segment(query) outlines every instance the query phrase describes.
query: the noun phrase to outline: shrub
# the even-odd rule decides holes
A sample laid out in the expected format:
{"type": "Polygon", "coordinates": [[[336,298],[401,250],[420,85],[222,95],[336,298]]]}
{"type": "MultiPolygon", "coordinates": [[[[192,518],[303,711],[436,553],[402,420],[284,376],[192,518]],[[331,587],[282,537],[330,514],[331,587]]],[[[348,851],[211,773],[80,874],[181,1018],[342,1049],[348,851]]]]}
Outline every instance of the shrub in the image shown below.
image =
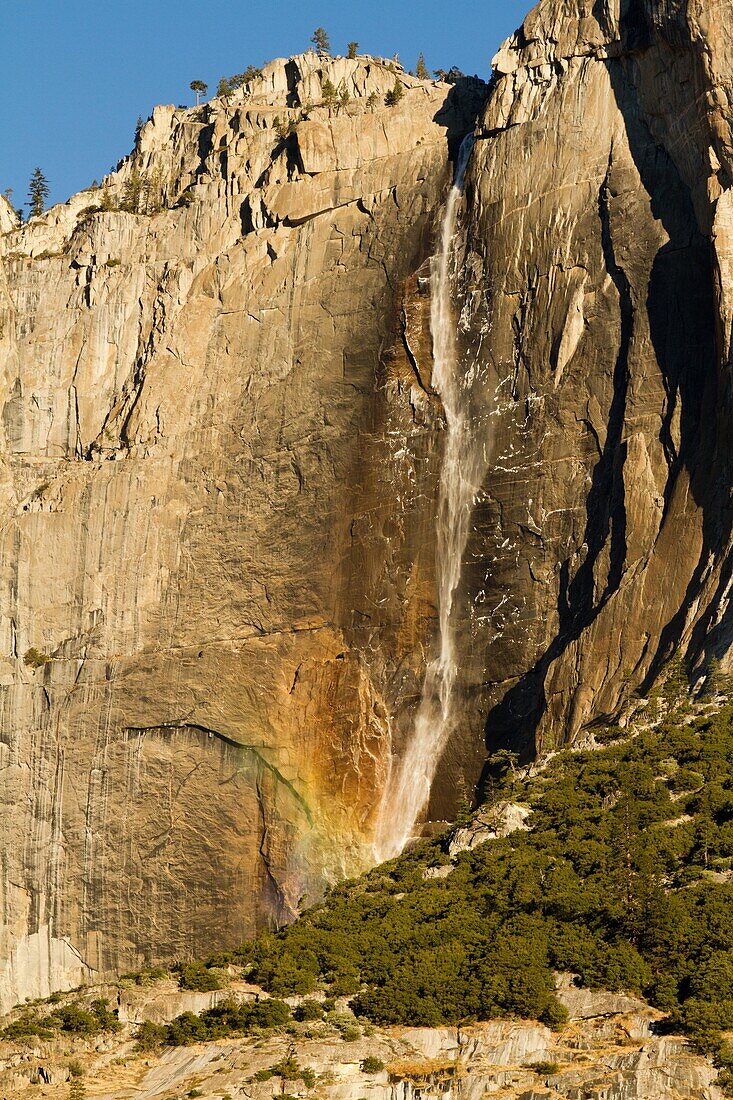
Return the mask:
{"type": "Polygon", "coordinates": [[[271,998],[243,1006],[242,1013],[248,1028],[254,1027],[264,1029],[275,1029],[285,1026],[291,1018],[291,1011],[286,1002],[276,998],[271,998]]]}
{"type": "Polygon", "coordinates": [[[554,997],[549,999],[547,1003],[539,1014],[539,1020],[553,1030],[560,1030],[567,1025],[569,1018],[569,1014],[567,1008],[554,997]]]}
{"type": "Polygon", "coordinates": [[[58,1008],[51,1014],[51,1018],[56,1022],[60,1030],[69,1034],[90,1036],[102,1030],[99,1018],[95,1013],[88,1011],[75,1002],[58,1008]]]}
{"type": "Polygon", "coordinates": [[[138,1027],[135,1036],[136,1044],[136,1048],[141,1051],[149,1051],[157,1049],[166,1042],[168,1032],[168,1028],[164,1025],[153,1022],[149,1020],[144,1020],[138,1027]]]}
{"type": "Polygon", "coordinates": [[[314,1070],[308,1067],[301,1067],[296,1058],[290,1055],[286,1057],[267,1069],[261,1069],[254,1074],[254,1080],[262,1082],[269,1080],[273,1077],[279,1077],[284,1081],[302,1080],[308,1089],[315,1087],[316,1077],[314,1070]]]}
{"type": "Polygon", "coordinates": [[[85,1072],[83,1065],[77,1058],[68,1063],[68,1073],[71,1078],[78,1078],[84,1076],[85,1072]]]}
{"type": "Polygon", "coordinates": [[[41,652],[36,647],[30,647],[26,652],[24,656],[24,663],[28,666],[34,669],[38,669],[51,661],[51,657],[41,652]]]}
{"type": "Polygon", "coordinates": [[[368,1056],[361,1061],[361,1070],[367,1074],[376,1074],[382,1072],[385,1067],[384,1062],[379,1058],[375,1056],[368,1056]]]}
{"type": "Polygon", "coordinates": [[[530,1070],[541,1076],[552,1076],[558,1073],[560,1067],[558,1063],[553,1061],[541,1061],[523,1063],[523,1068],[530,1070]]]}
{"type": "Polygon", "coordinates": [[[222,988],[223,982],[221,976],[215,969],[207,967],[203,962],[195,961],[182,966],[179,975],[179,985],[181,989],[203,992],[214,991],[222,988]]]}
{"type": "Polygon", "coordinates": [[[99,1027],[102,1031],[111,1032],[117,1032],[121,1029],[121,1025],[119,1021],[117,1010],[111,1010],[106,999],[100,998],[93,1001],[91,1005],[91,1009],[92,1013],[96,1019],[99,1027]]]}
{"type": "Polygon", "coordinates": [[[301,1068],[296,1059],[292,1056],[288,1056],[277,1063],[271,1068],[272,1075],[281,1077],[284,1080],[297,1080],[301,1078],[302,1074],[301,1068]]]}
{"type": "Polygon", "coordinates": [[[2,1031],[2,1037],[8,1040],[21,1040],[34,1037],[46,1039],[52,1038],[54,1034],[54,1024],[47,1018],[43,1020],[34,1014],[22,1016],[5,1027],[2,1031]]]}
{"type": "Polygon", "coordinates": [[[201,1017],[189,1012],[185,1012],[173,1020],[167,1027],[165,1041],[168,1045],[177,1046],[185,1046],[204,1041],[212,1037],[205,1022],[201,1017]]]}
{"type": "Polygon", "coordinates": [[[324,1011],[322,1004],[318,1001],[309,999],[302,1002],[295,1010],[293,1014],[296,1019],[303,1022],[313,1021],[323,1019],[324,1011]]]}

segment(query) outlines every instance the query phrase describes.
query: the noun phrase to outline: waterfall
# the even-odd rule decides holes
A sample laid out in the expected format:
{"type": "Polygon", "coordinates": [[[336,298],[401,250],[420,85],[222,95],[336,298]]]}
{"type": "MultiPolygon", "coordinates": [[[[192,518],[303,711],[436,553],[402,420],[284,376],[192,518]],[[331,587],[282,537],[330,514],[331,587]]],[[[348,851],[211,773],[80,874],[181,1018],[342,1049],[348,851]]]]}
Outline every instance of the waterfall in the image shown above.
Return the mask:
{"type": "Polygon", "coordinates": [[[392,769],[381,804],[375,839],[375,855],[380,862],[402,851],[428,801],[436,768],[454,725],[456,685],[458,670],[452,610],[470,530],[470,521],[485,462],[483,440],[477,435],[470,411],[470,389],[473,372],[465,372],[457,351],[457,324],[453,304],[452,287],[456,257],[456,225],[462,199],[465,175],[473,146],[473,134],[469,134],[461,146],[452,187],[445,206],[439,248],[431,264],[431,328],[433,347],[433,384],[442,399],[447,427],[439,490],[436,548],[439,621],[437,652],[426,668],[421,699],[412,732],[401,762],[392,769]]]}

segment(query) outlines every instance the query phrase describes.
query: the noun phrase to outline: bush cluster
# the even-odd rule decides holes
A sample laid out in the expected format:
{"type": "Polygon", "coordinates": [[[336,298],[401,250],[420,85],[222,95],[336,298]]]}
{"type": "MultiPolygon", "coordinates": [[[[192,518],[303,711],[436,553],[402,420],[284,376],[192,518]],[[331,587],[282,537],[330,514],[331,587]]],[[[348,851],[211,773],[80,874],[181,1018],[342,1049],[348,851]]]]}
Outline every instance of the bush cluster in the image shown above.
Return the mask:
{"type": "Polygon", "coordinates": [[[177,1017],[169,1024],[156,1024],[146,1020],[137,1028],[136,1039],[139,1050],[149,1050],[162,1045],[185,1046],[235,1035],[246,1035],[285,1027],[292,1020],[290,1007],[283,1001],[275,998],[240,1004],[229,998],[198,1015],[191,1012],[185,1012],[177,1017]]]}
{"type": "Polygon", "coordinates": [[[121,1027],[116,1011],[111,1010],[105,999],[96,999],[88,1009],[78,1002],[74,1002],[61,1006],[43,1017],[36,1011],[26,1012],[3,1029],[1,1034],[4,1039],[14,1040],[33,1037],[48,1039],[60,1032],[64,1034],[85,1037],[93,1036],[102,1032],[118,1032],[121,1027]]]}

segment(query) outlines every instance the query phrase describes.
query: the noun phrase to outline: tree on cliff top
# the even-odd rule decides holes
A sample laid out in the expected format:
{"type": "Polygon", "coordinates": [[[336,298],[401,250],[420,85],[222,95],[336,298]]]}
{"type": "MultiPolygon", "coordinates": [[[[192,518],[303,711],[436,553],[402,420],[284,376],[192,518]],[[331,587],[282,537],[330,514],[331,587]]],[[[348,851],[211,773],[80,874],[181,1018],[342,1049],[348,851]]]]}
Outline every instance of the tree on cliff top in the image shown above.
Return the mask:
{"type": "Polygon", "coordinates": [[[431,78],[425,62],[424,54],[421,51],[418,56],[416,67],[416,77],[421,80],[427,80],[431,78]]]}
{"type": "Polygon", "coordinates": [[[311,42],[315,45],[317,53],[321,56],[326,56],[330,54],[331,48],[329,35],[323,27],[317,27],[312,35],[311,42]]]}
{"type": "Polygon", "coordinates": [[[196,96],[196,104],[198,107],[201,96],[205,96],[208,90],[208,86],[203,80],[193,80],[189,86],[196,96]]]}
{"type": "Polygon", "coordinates": [[[36,167],[31,177],[29,184],[29,203],[28,201],[29,215],[32,217],[40,215],[44,212],[46,201],[50,192],[47,180],[40,167],[36,167]]]}
{"type": "Polygon", "coordinates": [[[347,57],[350,59],[356,59],[359,43],[356,41],[352,41],[347,44],[347,57]]]}

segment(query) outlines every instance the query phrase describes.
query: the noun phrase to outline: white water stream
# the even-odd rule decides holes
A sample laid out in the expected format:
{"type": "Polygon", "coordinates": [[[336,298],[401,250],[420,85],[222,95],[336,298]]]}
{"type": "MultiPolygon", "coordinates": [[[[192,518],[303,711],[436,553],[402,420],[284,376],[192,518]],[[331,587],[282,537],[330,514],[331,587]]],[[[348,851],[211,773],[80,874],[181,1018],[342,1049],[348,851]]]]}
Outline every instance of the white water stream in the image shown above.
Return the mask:
{"type": "Polygon", "coordinates": [[[473,146],[473,135],[469,135],[461,146],[453,184],[445,206],[439,250],[431,262],[431,327],[434,363],[432,381],[443,402],[447,428],[440,480],[437,522],[437,567],[439,626],[437,652],[426,669],[421,698],[412,733],[401,761],[393,765],[381,804],[374,845],[375,856],[380,862],[401,853],[427,804],[435,772],[455,722],[456,685],[458,673],[453,606],[469,535],[471,516],[485,465],[485,448],[481,434],[477,434],[470,413],[470,390],[473,372],[466,371],[457,352],[457,325],[452,292],[457,260],[457,221],[462,201],[465,175],[473,146]]]}

